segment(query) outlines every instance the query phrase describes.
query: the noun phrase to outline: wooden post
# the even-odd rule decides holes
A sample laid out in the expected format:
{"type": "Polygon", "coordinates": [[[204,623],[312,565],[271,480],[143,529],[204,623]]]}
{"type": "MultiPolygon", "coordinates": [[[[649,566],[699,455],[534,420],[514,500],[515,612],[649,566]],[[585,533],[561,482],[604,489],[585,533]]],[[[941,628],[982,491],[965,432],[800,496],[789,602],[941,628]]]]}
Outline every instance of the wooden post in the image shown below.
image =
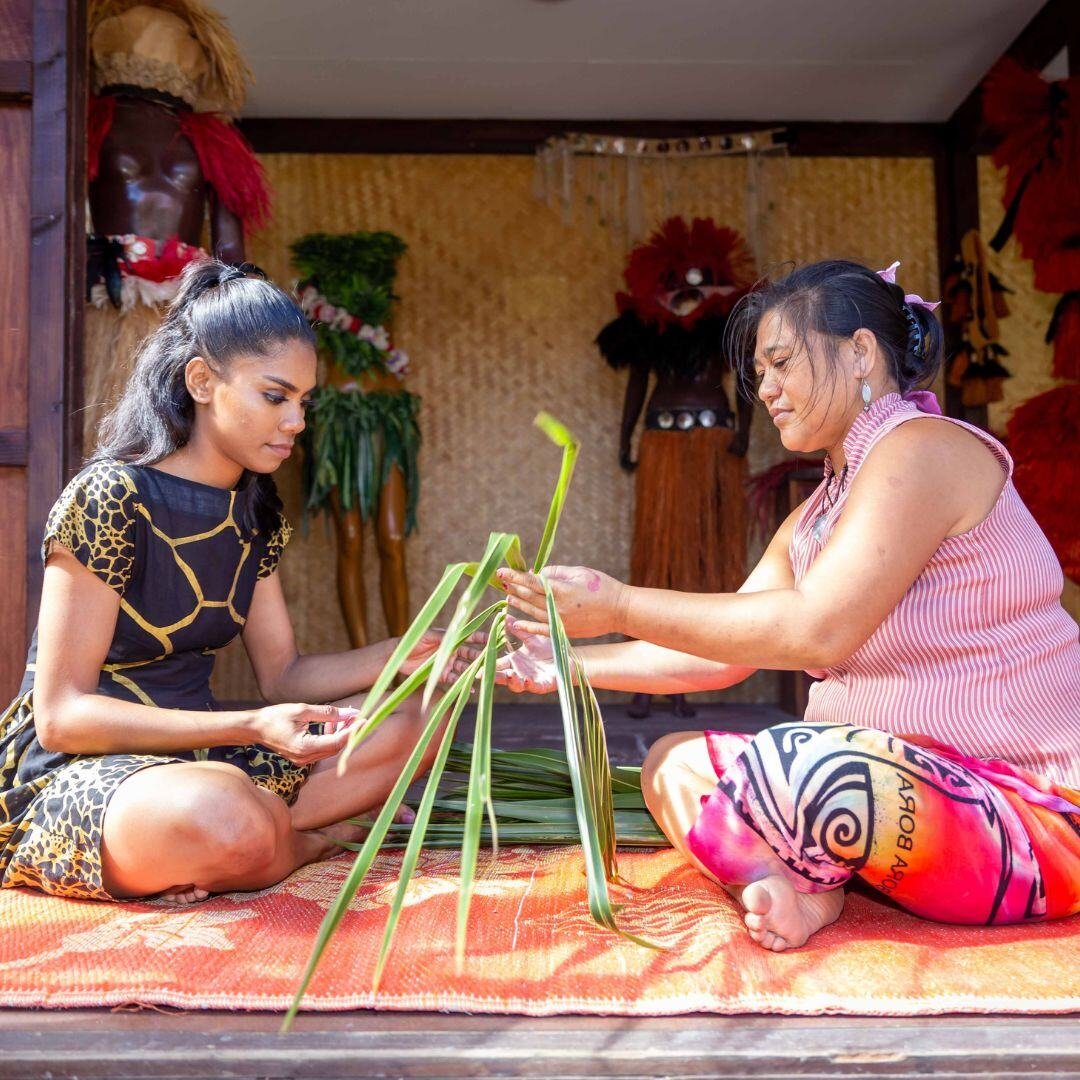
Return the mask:
{"type": "Polygon", "coordinates": [[[72,389],[79,378],[85,265],[85,0],[33,0],[33,36],[32,157],[29,358],[27,411],[27,504],[25,557],[26,591],[25,629],[28,639],[36,623],[42,571],[38,548],[48,511],[66,481],[72,457],[69,416],[73,413],[72,389]]]}

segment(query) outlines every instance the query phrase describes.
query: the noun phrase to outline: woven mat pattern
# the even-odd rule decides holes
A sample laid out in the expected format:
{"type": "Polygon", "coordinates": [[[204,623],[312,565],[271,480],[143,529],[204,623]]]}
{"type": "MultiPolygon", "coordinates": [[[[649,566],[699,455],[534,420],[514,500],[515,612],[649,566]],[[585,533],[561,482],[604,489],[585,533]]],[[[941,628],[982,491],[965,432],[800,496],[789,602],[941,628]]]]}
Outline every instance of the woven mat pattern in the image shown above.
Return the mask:
{"type": "MultiPolygon", "coordinates": [[[[470,923],[469,956],[457,974],[453,954],[458,865],[456,853],[425,852],[410,892],[383,985],[374,995],[370,979],[399,865],[397,855],[380,858],[334,938],[304,1005],[313,1010],[368,1008],[551,1015],[560,1014],[669,1015],[689,1012],[896,1015],[966,1012],[1054,1013],[1080,1010],[1080,918],[1028,927],[962,928],[926,923],[858,895],[850,896],[843,920],[819,933],[801,950],[776,955],[749,942],[734,902],[669,850],[624,854],[619,867],[632,886],[623,915],[627,927],[669,947],[653,952],[597,928],[588,915],[579,850],[512,848],[481,860],[470,923]]],[[[345,857],[305,868],[272,890],[222,896],[192,908],[176,909],[153,903],[114,905],[48,898],[25,890],[0,890],[0,1005],[11,1006],[83,1007],[141,1003],[196,1009],[285,1009],[298,981],[320,921],[352,863],[345,857]]]]}

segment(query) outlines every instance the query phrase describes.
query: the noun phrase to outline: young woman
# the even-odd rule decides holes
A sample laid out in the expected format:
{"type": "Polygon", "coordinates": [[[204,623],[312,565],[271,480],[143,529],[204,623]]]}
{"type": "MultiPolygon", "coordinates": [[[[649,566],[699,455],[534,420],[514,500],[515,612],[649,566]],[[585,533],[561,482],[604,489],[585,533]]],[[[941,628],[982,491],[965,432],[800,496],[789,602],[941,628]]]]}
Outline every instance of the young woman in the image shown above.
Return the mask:
{"type": "MultiPolygon", "coordinates": [[[[288,458],[301,431],[317,371],[313,335],[298,305],[275,285],[242,269],[207,260],[190,267],[161,327],[143,346],[130,384],[103,429],[95,457],[67,486],[48,518],[43,547],[45,570],[38,626],[20,693],[0,721],[0,886],[26,885],[73,898],[116,899],[164,894],[177,901],[203,900],[210,892],[260,889],[336,849],[323,829],[382,804],[419,736],[422,716],[414,705],[389,718],[351,757],[346,774],[338,776],[335,757],[348,738],[352,696],[371,686],[396,643],[391,641],[335,655],[299,655],[276,568],[290,533],[271,475],[288,458]],[[267,707],[218,712],[209,687],[215,652],[240,633],[267,707]]],[[[404,670],[412,670],[439,646],[432,633],[413,651],[404,670]]],[[[359,831],[339,825],[338,837],[359,831]]]]}
{"type": "MultiPolygon", "coordinates": [[[[950,923],[1005,923],[1080,912],[1080,693],[1080,649],[1076,625],[1060,606],[1063,577],[1052,550],[1012,486],[1010,457],[998,441],[976,428],[941,417],[934,396],[911,388],[930,380],[939,363],[942,336],[927,304],[896,286],[892,275],[840,260],[806,266],[750,295],[733,321],[732,355],[752,358],[761,398],[789,451],[827,453],[824,479],[814,494],[788,517],[738,594],[701,595],[632,588],[590,568],[549,567],[543,572],[571,637],[621,633],[634,640],[579,650],[594,687],[667,694],[733,686],[757,668],[805,669],[817,677],[803,721],[774,727],[753,738],[707,731],[667,735],[650,750],[642,776],[648,804],[674,846],[742,902],[751,938],[773,951],[797,946],[842,913],[844,884],[854,874],[913,913],[950,923]]],[[[526,620],[511,625],[525,645],[501,663],[501,677],[512,689],[544,692],[553,688],[542,584],[531,575],[505,570],[502,580],[526,620]]]]}

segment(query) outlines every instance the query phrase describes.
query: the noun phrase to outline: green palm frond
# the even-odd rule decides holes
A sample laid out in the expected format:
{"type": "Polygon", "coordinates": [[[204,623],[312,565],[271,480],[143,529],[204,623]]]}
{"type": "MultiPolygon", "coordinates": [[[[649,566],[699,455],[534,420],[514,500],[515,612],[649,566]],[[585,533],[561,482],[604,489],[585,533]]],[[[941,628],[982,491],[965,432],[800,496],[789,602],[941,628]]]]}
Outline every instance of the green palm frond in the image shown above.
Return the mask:
{"type": "MultiPolygon", "coordinates": [[[[465,953],[468,919],[480,847],[496,847],[499,837],[514,844],[581,844],[585,857],[589,909],[596,922],[644,946],[656,946],[619,928],[607,886],[617,880],[616,843],[656,846],[668,844],[648,812],[641,794],[640,770],[610,767],[599,706],[580,664],[575,659],[549,589],[545,584],[566,750],[498,751],[491,746],[495,665],[505,645],[506,597],[473,615],[502,565],[522,571],[528,564],[516,534],[492,532],[480,561],[449,565],[360,706],[360,719],[338,763],[343,772],[349,753],[410,695],[423,689],[423,708],[430,711],[422,735],[363,843],[340,845],[358,853],[354,865],[322,924],[283,1028],[287,1030],[332,936],[382,847],[405,847],[402,867],[375,969],[374,986],[381,980],[404,901],[422,846],[462,848],[455,955],[460,965],[465,953]],[[391,691],[393,678],[465,577],[470,579],[458,600],[437,652],[391,691]],[[393,817],[447,714],[448,720],[413,825],[394,824],[393,817]],[[486,626],[489,638],[479,658],[436,700],[439,679],[463,641],[486,626]],[[478,683],[474,743],[452,743],[461,713],[478,683]]],[[[556,419],[541,412],[535,423],[562,451],[561,469],[532,571],[540,572],[550,555],[579,450],[578,440],[556,419]]],[[[356,442],[325,453],[320,460],[367,474],[376,466],[356,442]]]]}

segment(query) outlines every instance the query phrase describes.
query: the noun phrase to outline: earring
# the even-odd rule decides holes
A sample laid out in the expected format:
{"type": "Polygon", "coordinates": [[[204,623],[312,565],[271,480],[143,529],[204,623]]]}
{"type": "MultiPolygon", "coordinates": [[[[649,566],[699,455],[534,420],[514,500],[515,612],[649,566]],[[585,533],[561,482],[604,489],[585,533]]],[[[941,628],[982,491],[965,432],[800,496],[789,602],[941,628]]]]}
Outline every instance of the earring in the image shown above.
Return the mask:
{"type": "Polygon", "coordinates": [[[864,379],[861,384],[861,394],[863,405],[863,412],[869,412],[871,401],[871,389],[868,382],[864,379]]]}

